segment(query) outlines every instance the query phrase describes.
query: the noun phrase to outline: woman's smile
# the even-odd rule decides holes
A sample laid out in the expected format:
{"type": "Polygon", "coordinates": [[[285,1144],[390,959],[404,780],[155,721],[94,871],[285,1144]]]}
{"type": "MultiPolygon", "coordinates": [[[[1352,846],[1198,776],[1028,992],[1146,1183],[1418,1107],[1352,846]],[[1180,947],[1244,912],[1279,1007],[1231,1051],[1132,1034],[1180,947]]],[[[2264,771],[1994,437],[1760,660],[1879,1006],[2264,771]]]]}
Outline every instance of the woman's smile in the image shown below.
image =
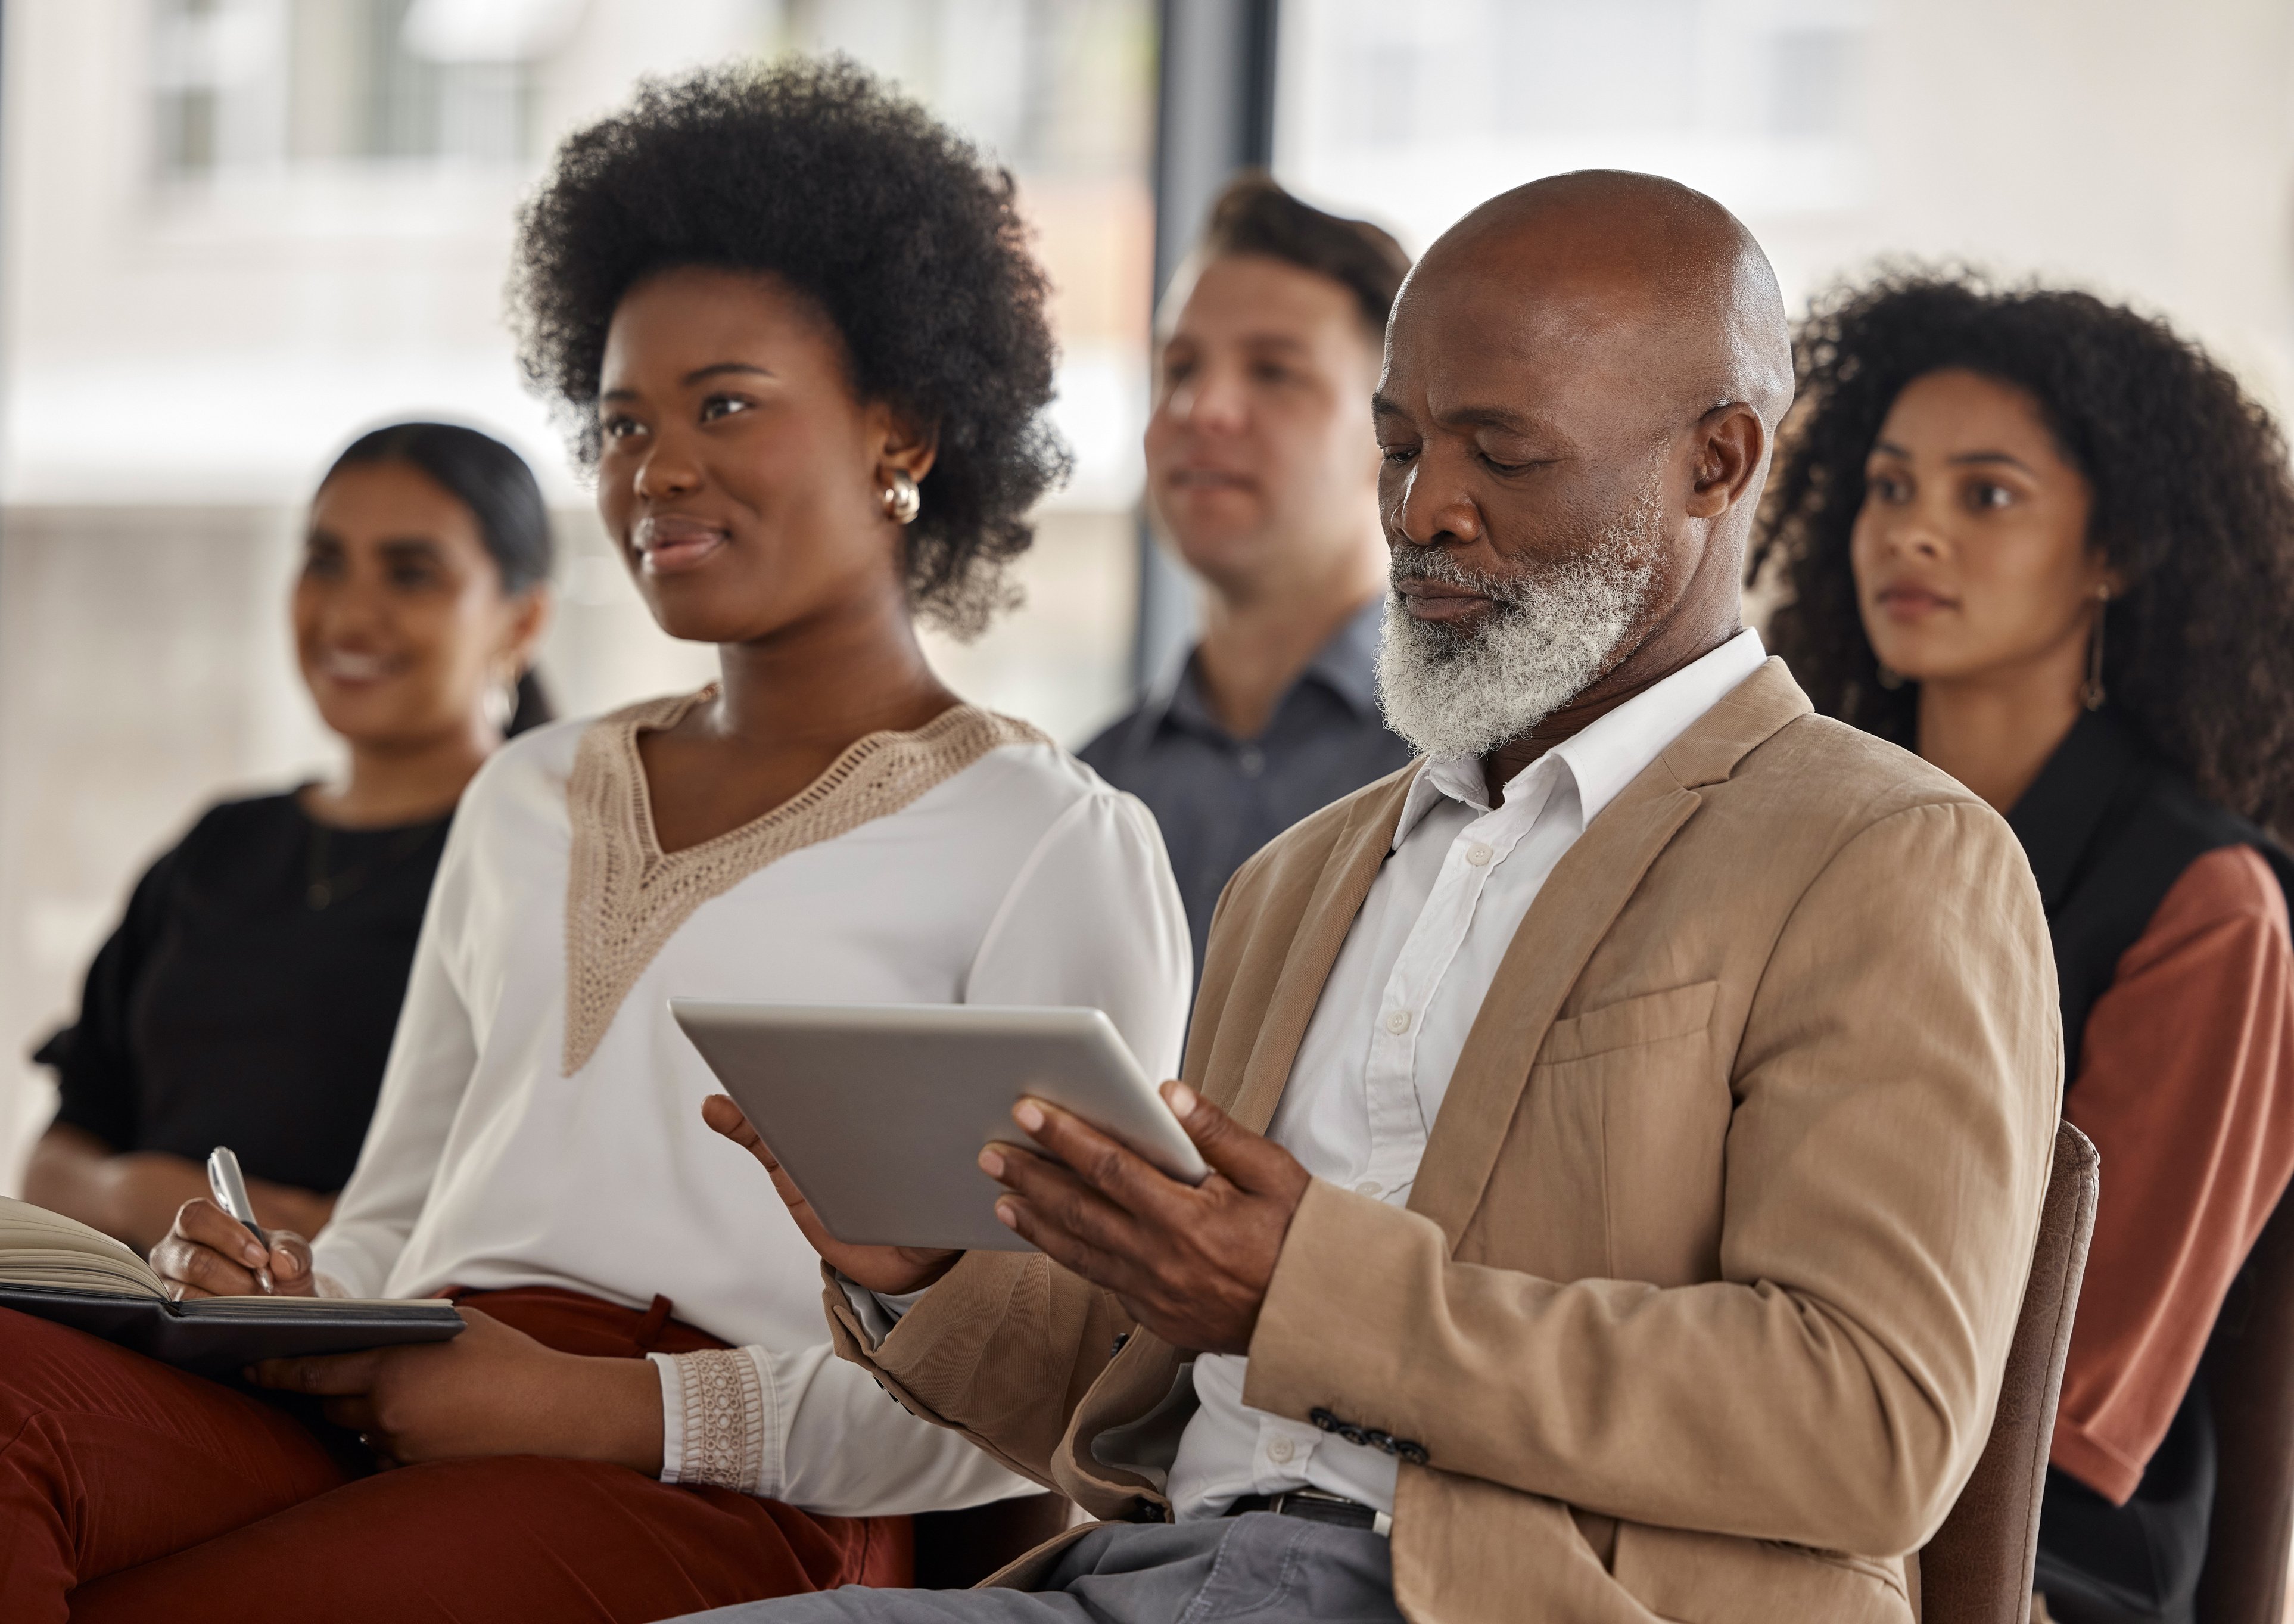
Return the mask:
{"type": "Polygon", "coordinates": [[[730,538],[726,528],[686,516],[665,514],[643,517],[635,526],[632,545],[642,570],[655,576],[687,572],[703,567],[726,547],[730,538]]]}
{"type": "Polygon", "coordinates": [[[410,663],[403,657],[395,657],[370,649],[328,645],[319,650],[312,667],[313,674],[340,687],[359,688],[378,683],[400,673],[410,663]]]}

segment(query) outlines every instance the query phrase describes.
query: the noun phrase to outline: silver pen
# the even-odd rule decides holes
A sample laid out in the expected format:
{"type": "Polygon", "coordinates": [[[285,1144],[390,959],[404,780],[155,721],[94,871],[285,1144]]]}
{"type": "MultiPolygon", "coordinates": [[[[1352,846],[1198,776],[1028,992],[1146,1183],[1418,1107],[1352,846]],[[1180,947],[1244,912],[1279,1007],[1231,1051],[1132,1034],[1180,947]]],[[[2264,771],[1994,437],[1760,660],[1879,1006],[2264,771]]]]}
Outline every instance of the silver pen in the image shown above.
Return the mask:
{"type": "MultiPolygon", "coordinates": [[[[226,1213],[244,1225],[267,1250],[270,1245],[266,1233],[257,1225],[237,1156],[228,1147],[216,1146],[207,1160],[207,1175],[216,1200],[226,1213]]],[[[266,1265],[257,1265],[253,1271],[264,1294],[274,1294],[274,1283],[266,1265]]]]}

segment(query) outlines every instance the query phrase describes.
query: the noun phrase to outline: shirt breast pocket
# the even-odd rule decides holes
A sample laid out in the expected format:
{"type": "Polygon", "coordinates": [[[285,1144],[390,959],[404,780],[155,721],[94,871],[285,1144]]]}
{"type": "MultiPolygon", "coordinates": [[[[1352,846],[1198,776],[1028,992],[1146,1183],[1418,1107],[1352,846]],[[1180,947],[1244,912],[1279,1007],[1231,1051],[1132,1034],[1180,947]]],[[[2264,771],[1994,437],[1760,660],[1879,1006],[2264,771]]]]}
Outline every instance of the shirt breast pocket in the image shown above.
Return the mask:
{"type": "Polygon", "coordinates": [[[1668,1286],[1717,1278],[1725,1147],[1732,1101],[1711,1029],[1720,983],[1707,981],[1627,998],[1554,1023],[1540,1049],[1530,1077],[1532,1089],[1545,1095],[1556,1120],[1575,1123],[1587,1150],[1597,1142],[1607,1276],[1668,1286]]]}

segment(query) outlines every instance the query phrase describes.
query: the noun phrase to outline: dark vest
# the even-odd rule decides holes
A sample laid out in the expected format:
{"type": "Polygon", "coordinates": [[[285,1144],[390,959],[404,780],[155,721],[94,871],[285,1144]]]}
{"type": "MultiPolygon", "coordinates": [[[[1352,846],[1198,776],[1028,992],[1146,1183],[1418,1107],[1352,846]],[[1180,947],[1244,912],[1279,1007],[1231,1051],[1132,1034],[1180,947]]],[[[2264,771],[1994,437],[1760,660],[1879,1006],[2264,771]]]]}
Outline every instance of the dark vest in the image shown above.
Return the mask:
{"type": "MultiPolygon", "coordinates": [[[[2207,800],[2109,709],[2084,714],[2008,816],[2031,865],[2048,921],[2059,981],[2067,1080],[2075,1087],[2087,1017],[2168,892],[2194,861],[2223,846],[2250,845],[2265,856],[2290,898],[2294,898],[2294,861],[2258,828],[2207,800]]],[[[2058,1603],[2056,1616],[2109,1624],[2189,1624],[2206,1543],[2215,1481],[2215,1432],[2202,1375],[2192,1383],[2133,1498],[2119,1508],[2051,1466],[2044,1495],[2037,1587],[2058,1603]]],[[[2107,1200],[2111,1168],[2100,1170],[2107,1200]]]]}
{"type": "Polygon", "coordinates": [[[2294,896],[2294,861],[2254,824],[2204,799],[2176,770],[2147,751],[2110,709],[2084,714],[2010,813],[2008,821],[2027,853],[2048,920],[2060,985],[2067,1080],[2076,1079],[2087,1017],[2116,975],[2119,961],[2139,938],[2174,884],[2195,860],[2225,845],[2250,845],[2261,852],[2290,896],[2294,896]]]}

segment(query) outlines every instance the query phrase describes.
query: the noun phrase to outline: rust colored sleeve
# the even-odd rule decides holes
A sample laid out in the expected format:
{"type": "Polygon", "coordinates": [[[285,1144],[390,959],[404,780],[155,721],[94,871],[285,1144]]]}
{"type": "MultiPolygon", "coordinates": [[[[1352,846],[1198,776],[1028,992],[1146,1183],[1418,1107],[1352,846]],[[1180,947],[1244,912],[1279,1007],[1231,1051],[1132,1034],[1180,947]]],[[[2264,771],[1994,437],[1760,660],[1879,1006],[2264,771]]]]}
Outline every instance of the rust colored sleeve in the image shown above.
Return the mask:
{"type": "Polygon", "coordinates": [[[2064,1112],[2099,1147],[2102,1192],[2050,1449],[2053,1464],[2119,1505],[2132,1494],[2187,1389],[2232,1280],[2294,1172],[2294,957],[2284,897],[2266,863],[2251,846],[2223,847],[2192,862],[2170,890],[2087,1018],[2080,1070],[2064,1112]]]}

